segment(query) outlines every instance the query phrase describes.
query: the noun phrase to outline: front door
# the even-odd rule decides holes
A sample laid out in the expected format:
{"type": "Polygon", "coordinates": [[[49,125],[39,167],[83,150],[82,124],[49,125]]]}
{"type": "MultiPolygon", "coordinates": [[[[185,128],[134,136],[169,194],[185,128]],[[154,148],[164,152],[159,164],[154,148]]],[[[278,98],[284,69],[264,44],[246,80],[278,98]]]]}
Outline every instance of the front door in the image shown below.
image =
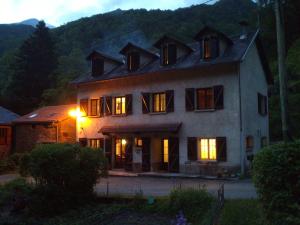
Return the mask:
{"type": "Polygon", "coordinates": [[[169,137],[171,138],[166,138],[162,139],[161,149],[162,149],[161,169],[170,172],[179,172],[179,139],[176,137],[169,137]]]}
{"type": "Polygon", "coordinates": [[[145,172],[149,172],[151,168],[150,159],[151,156],[150,151],[150,138],[145,137],[143,138],[142,139],[142,170],[145,172]]]}
{"type": "Polygon", "coordinates": [[[130,139],[120,138],[116,138],[115,141],[115,168],[123,168],[127,170],[132,170],[132,143],[130,139]]]}

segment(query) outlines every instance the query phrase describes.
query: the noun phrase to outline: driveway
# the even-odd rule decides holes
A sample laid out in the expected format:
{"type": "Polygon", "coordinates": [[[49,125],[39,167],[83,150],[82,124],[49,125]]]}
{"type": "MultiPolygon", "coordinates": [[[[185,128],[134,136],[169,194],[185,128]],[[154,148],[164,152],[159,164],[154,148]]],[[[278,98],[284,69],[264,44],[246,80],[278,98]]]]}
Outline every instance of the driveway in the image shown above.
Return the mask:
{"type": "Polygon", "coordinates": [[[206,189],[211,193],[216,195],[217,191],[221,184],[224,184],[224,190],[225,198],[232,199],[242,199],[257,198],[257,196],[253,183],[249,180],[228,181],[212,180],[206,180],[198,178],[176,178],[142,177],[111,177],[107,178],[102,178],[98,183],[95,188],[95,189],[98,194],[106,194],[108,189],[109,194],[120,194],[133,195],[138,192],[142,191],[145,196],[161,196],[168,195],[174,187],[192,187],[197,188],[205,186],[206,189]]]}

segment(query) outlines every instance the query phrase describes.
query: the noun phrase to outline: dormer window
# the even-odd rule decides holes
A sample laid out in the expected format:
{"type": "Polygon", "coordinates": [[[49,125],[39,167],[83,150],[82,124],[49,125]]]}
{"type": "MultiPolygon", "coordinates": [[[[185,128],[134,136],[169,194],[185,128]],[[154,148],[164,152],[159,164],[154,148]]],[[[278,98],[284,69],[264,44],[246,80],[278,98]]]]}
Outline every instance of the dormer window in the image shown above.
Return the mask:
{"type": "Polygon", "coordinates": [[[128,71],[135,71],[139,69],[140,65],[140,54],[137,52],[129,52],[127,56],[127,63],[128,71]]]}
{"type": "Polygon", "coordinates": [[[102,75],[104,72],[104,60],[100,58],[96,57],[94,58],[93,58],[91,62],[92,62],[92,76],[94,76],[94,77],[102,75]]]}
{"type": "Polygon", "coordinates": [[[202,51],[200,51],[202,55],[201,54],[201,58],[207,60],[207,59],[211,59],[215,58],[219,56],[219,39],[216,37],[205,37],[204,39],[200,41],[200,47],[202,51]]]}
{"type": "Polygon", "coordinates": [[[176,63],[177,55],[177,48],[175,44],[166,44],[162,46],[161,51],[161,61],[162,65],[171,65],[176,63]]]}

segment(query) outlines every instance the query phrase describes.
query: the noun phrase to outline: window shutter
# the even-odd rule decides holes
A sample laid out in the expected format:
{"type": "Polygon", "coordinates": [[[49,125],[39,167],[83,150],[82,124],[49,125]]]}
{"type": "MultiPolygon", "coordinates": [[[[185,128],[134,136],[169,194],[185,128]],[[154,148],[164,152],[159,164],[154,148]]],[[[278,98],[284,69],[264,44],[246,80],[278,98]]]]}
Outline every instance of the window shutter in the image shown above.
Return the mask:
{"type": "Polygon", "coordinates": [[[104,97],[100,97],[99,109],[100,117],[103,117],[105,112],[105,104],[104,97]]]}
{"type": "Polygon", "coordinates": [[[150,112],[150,93],[142,93],[142,110],[143,114],[151,113],[150,112]]]}
{"type": "Polygon", "coordinates": [[[100,149],[104,150],[104,138],[100,138],[99,141],[99,147],[100,149]]]}
{"type": "Polygon", "coordinates": [[[257,94],[258,100],[258,113],[262,115],[262,98],[263,96],[259,93],[257,94]]]}
{"type": "Polygon", "coordinates": [[[210,45],[211,43],[212,58],[215,58],[219,56],[219,42],[218,38],[214,37],[215,38],[211,38],[210,45]]]}
{"type": "Polygon", "coordinates": [[[227,150],[226,141],[226,137],[217,137],[216,140],[217,156],[217,160],[221,162],[223,162],[227,161],[227,150]]]}
{"type": "Polygon", "coordinates": [[[83,116],[88,116],[88,99],[81,99],[80,102],[80,111],[84,113],[85,115],[83,116]]]}
{"type": "Polygon", "coordinates": [[[204,58],[203,55],[203,39],[200,39],[199,42],[199,51],[200,59],[202,60],[204,58]]]}
{"type": "Polygon", "coordinates": [[[169,44],[168,47],[168,59],[169,63],[167,64],[175,64],[177,59],[177,48],[175,44],[169,44]]]}
{"type": "Polygon", "coordinates": [[[267,96],[264,96],[264,105],[265,109],[264,112],[265,110],[264,115],[266,115],[268,114],[268,101],[267,96]]]}
{"type": "Polygon", "coordinates": [[[185,103],[186,111],[194,111],[195,109],[195,89],[193,88],[189,88],[185,89],[185,103]]]}
{"type": "Polygon", "coordinates": [[[197,138],[195,137],[188,137],[187,140],[188,144],[187,142],[188,156],[188,160],[193,161],[197,160],[197,138]]]}
{"type": "Polygon", "coordinates": [[[168,112],[174,112],[174,90],[167,90],[166,93],[166,103],[167,101],[166,110],[168,112]]]}
{"type": "Polygon", "coordinates": [[[105,99],[105,115],[112,115],[112,97],[110,96],[106,96],[105,99]]]}
{"type": "Polygon", "coordinates": [[[106,138],[105,141],[105,155],[108,161],[109,167],[111,167],[112,149],[112,139],[110,138],[106,138]]]}
{"type": "Polygon", "coordinates": [[[224,107],[224,87],[221,85],[217,86],[214,86],[214,101],[215,109],[223,109],[224,107]]]}
{"type": "Polygon", "coordinates": [[[128,115],[132,114],[132,94],[129,94],[125,96],[126,100],[125,99],[126,114],[128,115]]]}

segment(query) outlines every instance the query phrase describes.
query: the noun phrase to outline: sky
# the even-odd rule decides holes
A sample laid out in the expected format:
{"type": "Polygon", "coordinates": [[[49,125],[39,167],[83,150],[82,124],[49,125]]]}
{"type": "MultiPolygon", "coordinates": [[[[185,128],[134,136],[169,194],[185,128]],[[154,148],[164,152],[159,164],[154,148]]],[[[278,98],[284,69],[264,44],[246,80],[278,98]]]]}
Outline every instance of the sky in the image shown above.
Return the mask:
{"type": "MultiPolygon", "coordinates": [[[[15,23],[31,18],[35,18],[39,20],[43,20],[48,23],[55,26],[59,26],[71,21],[84,17],[86,17],[101,13],[112,11],[119,8],[124,10],[133,8],[136,9],[142,8],[151,9],[171,9],[173,10],[182,7],[186,7],[194,4],[198,4],[208,1],[206,0],[0,0],[0,24],[7,23],[15,23]]],[[[211,2],[217,1],[215,0],[211,2]]]]}

